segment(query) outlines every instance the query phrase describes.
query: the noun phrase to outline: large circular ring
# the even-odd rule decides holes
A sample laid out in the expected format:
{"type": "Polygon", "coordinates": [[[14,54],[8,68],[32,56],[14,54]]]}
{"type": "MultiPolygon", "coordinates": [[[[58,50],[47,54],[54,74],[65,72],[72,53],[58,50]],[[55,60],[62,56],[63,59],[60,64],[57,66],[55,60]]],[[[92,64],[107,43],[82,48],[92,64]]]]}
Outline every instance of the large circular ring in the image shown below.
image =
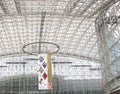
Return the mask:
{"type": "Polygon", "coordinates": [[[57,53],[59,51],[59,46],[56,44],[51,42],[44,42],[43,40],[42,42],[32,42],[32,43],[27,44],[23,46],[22,51],[25,53],[29,55],[36,55],[41,53],[50,53],[50,54],[54,54],[57,53]],[[27,49],[27,51],[25,49],[27,49]],[[49,50],[47,50],[48,48],[49,50]],[[40,52],[39,50],[41,50],[40,52]],[[32,47],[30,48],[30,47],[32,47]],[[40,48],[40,49],[39,49],[40,48]],[[50,48],[50,49],[49,48],[50,48]],[[34,50],[34,51],[33,50],[34,50]],[[43,51],[44,50],[44,51],[43,51]],[[50,51],[51,50],[51,51],[50,51]],[[55,51],[54,50],[55,50],[55,51]],[[36,52],[36,53],[35,53],[36,52]]]}

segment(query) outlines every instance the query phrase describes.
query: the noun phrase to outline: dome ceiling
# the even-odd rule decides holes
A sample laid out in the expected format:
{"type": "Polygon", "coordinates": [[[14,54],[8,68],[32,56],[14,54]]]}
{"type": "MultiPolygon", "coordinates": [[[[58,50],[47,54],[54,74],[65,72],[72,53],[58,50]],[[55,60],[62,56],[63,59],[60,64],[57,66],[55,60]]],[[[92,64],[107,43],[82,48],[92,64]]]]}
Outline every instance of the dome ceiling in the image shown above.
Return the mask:
{"type": "MultiPolygon", "coordinates": [[[[24,54],[24,53],[22,49],[25,45],[36,42],[48,42],[53,43],[59,46],[59,51],[55,54],[57,55],[61,55],[74,56],[86,59],[98,60],[97,36],[95,30],[95,19],[98,13],[101,9],[103,7],[108,3],[110,3],[110,0],[57,0],[0,0],[0,12],[1,16],[0,21],[0,56],[4,56],[20,54],[24,54]]],[[[26,48],[28,52],[33,53],[37,53],[35,52],[39,50],[39,48],[44,52],[50,52],[56,50],[56,48],[47,44],[34,44],[36,45],[31,45],[31,47],[26,48]]]]}

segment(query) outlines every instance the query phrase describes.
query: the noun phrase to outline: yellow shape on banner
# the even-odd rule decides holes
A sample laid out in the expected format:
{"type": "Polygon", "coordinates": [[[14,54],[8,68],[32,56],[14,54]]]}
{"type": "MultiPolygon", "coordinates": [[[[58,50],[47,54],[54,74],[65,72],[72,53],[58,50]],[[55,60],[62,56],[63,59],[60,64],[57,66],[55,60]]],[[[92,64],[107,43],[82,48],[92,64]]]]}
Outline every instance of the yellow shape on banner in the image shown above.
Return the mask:
{"type": "Polygon", "coordinates": [[[39,71],[42,75],[43,71],[42,67],[41,66],[39,69],[39,71]]]}

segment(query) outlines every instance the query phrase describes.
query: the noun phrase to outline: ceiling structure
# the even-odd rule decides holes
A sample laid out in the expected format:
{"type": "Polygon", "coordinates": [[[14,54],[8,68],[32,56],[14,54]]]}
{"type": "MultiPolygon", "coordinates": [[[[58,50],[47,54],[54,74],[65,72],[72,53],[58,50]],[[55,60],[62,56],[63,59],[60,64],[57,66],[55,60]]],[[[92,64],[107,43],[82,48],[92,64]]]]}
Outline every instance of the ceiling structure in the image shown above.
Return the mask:
{"type": "MultiPolygon", "coordinates": [[[[101,0],[0,0],[0,17],[1,15],[0,22],[0,71],[1,75],[0,79],[0,83],[1,93],[6,91],[2,88],[10,87],[13,83],[17,79],[21,79],[25,75],[23,74],[32,76],[31,81],[30,79],[30,84],[36,81],[37,82],[35,75],[37,74],[37,61],[30,61],[25,58],[37,58],[30,54],[50,53],[58,52],[52,55],[53,66],[53,79],[55,78],[59,79],[60,85],[61,85],[60,89],[63,90],[78,90],[83,91],[84,94],[85,89],[92,92],[91,94],[95,94],[91,90],[98,91],[102,91],[102,85],[101,78],[102,80],[101,68],[101,64],[95,62],[99,62],[99,53],[97,36],[95,28],[95,20],[99,13],[108,5],[119,0],[116,0],[101,0]],[[1,86],[7,83],[6,80],[8,80],[8,84],[5,86],[1,86]],[[7,63],[12,61],[12,64],[7,63]],[[64,64],[59,62],[65,62],[64,64]],[[71,86],[70,84],[75,84],[71,86]],[[21,63],[25,63],[25,65],[21,63]],[[69,62],[73,62],[69,64],[69,62]],[[16,77],[16,79],[12,78],[16,77]],[[58,62],[60,63],[53,63],[58,62]],[[91,86],[92,83],[92,88],[91,86]]],[[[25,77],[25,79],[29,82],[29,78],[25,77]]],[[[21,86],[18,91],[22,91],[21,86]]],[[[11,92],[15,91],[11,89],[11,92]]],[[[19,83],[20,85],[20,80],[19,83]]],[[[24,94],[26,93],[21,93],[24,94]]]]}
{"type": "MultiPolygon", "coordinates": [[[[85,59],[98,61],[99,58],[98,53],[97,40],[97,36],[95,30],[95,19],[97,16],[98,12],[102,10],[102,8],[104,8],[106,4],[108,4],[113,1],[111,0],[0,0],[0,13],[1,17],[0,22],[0,56],[6,56],[20,54],[24,54],[23,50],[22,49],[25,45],[29,45],[30,43],[39,42],[48,42],[53,43],[59,46],[59,50],[56,55],[73,56],[85,59]]],[[[56,51],[57,48],[51,45],[47,44],[34,44],[29,46],[29,47],[25,49],[27,52],[34,53],[38,53],[40,49],[41,51],[42,52],[52,52],[56,51]]]]}

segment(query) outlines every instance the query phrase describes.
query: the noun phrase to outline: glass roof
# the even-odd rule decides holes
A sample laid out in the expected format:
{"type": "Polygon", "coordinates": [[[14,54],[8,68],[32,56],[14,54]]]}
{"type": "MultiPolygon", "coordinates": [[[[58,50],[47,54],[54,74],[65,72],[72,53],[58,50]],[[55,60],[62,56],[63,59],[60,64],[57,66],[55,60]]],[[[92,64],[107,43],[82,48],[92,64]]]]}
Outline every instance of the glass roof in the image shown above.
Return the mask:
{"type": "MultiPolygon", "coordinates": [[[[114,1],[110,0],[0,0],[0,45],[0,71],[1,75],[0,80],[3,83],[6,79],[10,81],[15,77],[20,79],[24,78],[26,79],[30,74],[33,80],[37,81],[36,77],[32,77],[37,74],[36,70],[38,66],[36,61],[31,61],[26,58],[32,58],[41,53],[48,53],[57,52],[54,54],[52,54],[52,66],[53,70],[52,73],[54,79],[58,78],[60,82],[62,88],[60,90],[78,90],[84,91],[85,88],[90,91],[95,90],[102,90],[102,83],[101,64],[97,62],[99,62],[99,54],[97,34],[95,28],[95,20],[99,13],[108,5],[114,1]],[[6,64],[11,61],[12,63],[17,62],[16,64],[6,64]],[[75,84],[71,86],[70,84],[73,84],[75,81],[75,84]],[[25,64],[19,64],[21,63],[27,63],[25,64]],[[35,54],[34,56],[30,54],[35,54]],[[24,77],[24,73],[25,75],[26,77],[24,77]]],[[[19,92],[23,89],[19,88],[19,92]]],[[[1,92],[5,92],[4,88],[1,92]]],[[[15,91],[11,89],[11,92],[15,91]]],[[[12,83],[7,84],[11,85],[12,83]]],[[[119,0],[114,0],[117,1],[119,0]]]]}
{"type": "MultiPolygon", "coordinates": [[[[97,0],[1,0],[0,3],[0,11],[1,15],[0,24],[0,44],[0,56],[4,56],[20,54],[24,54],[22,50],[22,48],[26,45],[30,43],[43,41],[44,42],[50,42],[54,43],[60,47],[59,52],[55,55],[60,55],[75,56],[81,58],[93,60],[98,60],[98,55],[97,38],[95,30],[95,19],[98,13],[101,9],[109,0],[97,0]]],[[[41,45],[41,50],[44,52],[50,52],[56,50],[54,47],[46,45],[41,45]]],[[[28,52],[33,51],[30,53],[36,53],[38,48],[38,46],[31,46],[30,48],[26,48],[28,52]]]]}

